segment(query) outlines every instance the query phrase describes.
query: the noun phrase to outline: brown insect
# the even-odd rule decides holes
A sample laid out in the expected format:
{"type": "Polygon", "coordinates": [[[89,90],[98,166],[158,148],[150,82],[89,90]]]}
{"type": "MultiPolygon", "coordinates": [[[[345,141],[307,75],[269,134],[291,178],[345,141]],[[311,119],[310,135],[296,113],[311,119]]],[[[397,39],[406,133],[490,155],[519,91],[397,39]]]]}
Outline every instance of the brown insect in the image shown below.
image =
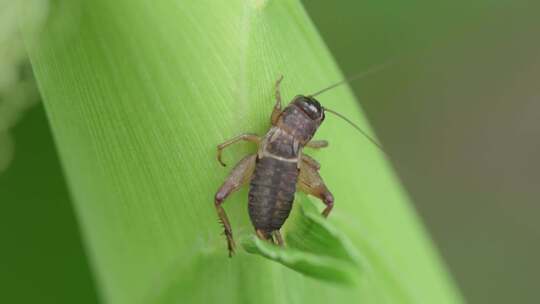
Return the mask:
{"type": "Polygon", "coordinates": [[[345,82],[340,82],[309,96],[297,95],[283,110],[281,105],[280,84],[282,76],[275,82],[275,103],[271,116],[271,127],[264,137],[248,133],[237,136],[217,146],[217,159],[225,167],[221,157],[223,149],[240,141],[249,141],[258,144],[258,153],[247,155],[237,164],[215,195],[215,205],[219,218],[223,225],[230,257],[234,253],[235,247],[231,225],[222,205],[226,198],[245,184],[249,183],[249,203],[248,208],[251,221],[259,238],[282,245],[284,244],[280,231],[291,210],[295,193],[297,189],[320,199],[327,207],[321,212],[325,218],[329,215],[334,205],[334,198],[319,174],[320,164],[308,155],[303,154],[303,147],[319,149],[328,146],[328,141],[311,139],[325,118],[325,112],[333,113],[351,124],[366,136],[375,144],[380,147],[376,142],[349,120],[338,113],[323,107],[314,97],[321,93],[345,82]]]}

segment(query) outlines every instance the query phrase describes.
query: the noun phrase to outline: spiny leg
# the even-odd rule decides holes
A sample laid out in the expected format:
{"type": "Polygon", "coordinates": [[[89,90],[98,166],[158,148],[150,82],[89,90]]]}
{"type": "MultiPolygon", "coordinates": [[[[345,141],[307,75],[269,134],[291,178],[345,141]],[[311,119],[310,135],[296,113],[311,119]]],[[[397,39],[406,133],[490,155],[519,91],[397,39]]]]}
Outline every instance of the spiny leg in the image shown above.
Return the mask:
{"type": "Polygon", "coordinates": [[[253,142],[258,144],[261,142],[261,138],[257,135],[256,134],[244,133],[226,141],[217,146],[217,159],[219,163],[223,166],[227,166],[226,165],[222,160],[222,151],[227,147],[242,140],[247,141],[253,142]]]}
{"type": "Polygon", "coordinates": [[[326,218],[332,210],[334,204],[334,200],[333,196],[324,183],[322,179],[318,173],[318,167],[311,165],[309,161],[305,161],[310,158],[303,154],[302,161],[300,167],[300,172],[298,180],[298,189],[306,193],[314,196],[322,200],[326,207],[321,214],[326,218]]]}
{"type": "Polygon", "coordinates": [[[271,117],[271,122],[273,126],[277,123],[279,116],[281,113],[281,99],[280,88],[280,84],[283,79],[283,75],[281,75],[278,79],[275,84],[275,95],[276,103],[275,103],[271,117]]]}
{"type": "Polygon", "coordinates": [[[328,147],[329,144],[327,140],[311,140],[313,141],[309,141],[306,145],[306,147],[317,149],[322,148],[328,147]]]}
{"type": "Polygon", "coordinates": [[[232,193],[236,191],[244,184],[249,181],[254,171],[256,158],[256,153],[245,157],[235,166],[228,177],[216,193],[215,198],[215,205],[218,216],[223,226],[225,235],[227,240],[229,255],[230,257],[234,253],[235,245],[233,237],[231,225],[225,211],[222,206],[221,206],[226,198],[232,193]]]}

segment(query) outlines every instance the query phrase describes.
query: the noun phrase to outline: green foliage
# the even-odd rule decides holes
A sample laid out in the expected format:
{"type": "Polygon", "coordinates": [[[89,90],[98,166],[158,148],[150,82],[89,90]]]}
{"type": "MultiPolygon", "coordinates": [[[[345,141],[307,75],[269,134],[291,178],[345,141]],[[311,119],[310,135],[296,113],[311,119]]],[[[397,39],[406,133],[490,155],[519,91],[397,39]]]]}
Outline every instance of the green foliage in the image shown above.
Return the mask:
{"type": "MultiPolygon", "coordinates": [[[[321,172],[336,199],[336,206],[327,224],[303,203],[305,215],[298,209],[284,228],[289,248],[282,250],[251,238],[253,231],[248,220],[246,190],[234,194],[225,204],[237,239],[242,239],[250,252],[256,252],[280,263],[241,251],[231,259],[227,258],[225,243],[213,206],[213,195],[227,173],[215,160],[215,146],[225,139],[246,131],[262,133],[268,128],[273,99],[273,83],[280,74],[285,75],[283,94],[285,101],[300,93],[311,93],[343,77],[298,1],[160,1],[128,0],[58,1],[53,4],[52,19],[39,47],[31,52],[32,61],[76,207],[89,253],[103,298],[112,303],[459,303],[460,299],[447,277],[384,157],[376,148],[341,121],[329,117],[317,136],[331,140],[330,147],[314,155],[323,165],[321,172]],[[327,281],[349,283],[347,287],[327,281]]],[[[365,129],[370,129],[349,89],[342,87],[322,96],[320,100],[347,114],[365,129]]],[[[226,152],[225,159],[231,162],[249,151],[241,145],[226,152]]]]}
{"type": "Polygon", "coordinates": [[[361,266],[355,249],[341,233],[319,214],[312,202],[306,199],[296,199],[296,203],[302,204],[298,215],[289,220],[286,232],[286,247],[282,248],[260,240],[254,236],[249,237],[243,244],[247,252],[254,253],[276,261],[299,272],[317,279],[349,285],[356,283],[360,275],[361,266]]]}

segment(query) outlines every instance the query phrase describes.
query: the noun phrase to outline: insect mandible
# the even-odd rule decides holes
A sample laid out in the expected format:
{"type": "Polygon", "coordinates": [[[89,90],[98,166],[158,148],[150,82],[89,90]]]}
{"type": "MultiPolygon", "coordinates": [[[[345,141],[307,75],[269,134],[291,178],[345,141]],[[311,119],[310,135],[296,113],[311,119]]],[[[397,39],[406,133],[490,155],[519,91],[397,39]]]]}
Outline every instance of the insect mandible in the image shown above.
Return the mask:
{"type": "MultiPolygon", "coordinates": [[[[292,208],[295,192],[299,190],[319,198],[325,205],[322,215],[326,218],[330,213],[334,205],[334,197],[319,174],[320,164],[314,159],[302,152],[305,147],[317,149],[327,147],[329,143],[325,140],[312,140],[315,133],[325,118],[325,112],[329,112],[347,121],[378,147],[382,149],[379,144],[351,121],[340,114],[321,105],[314,97],[328,90],[353,79],[342,81],[311,95],[297,95],[283,110],[281,103],[280,84],[283,79],[283,75],[275,82],[275,103],[271,116],[271,129],[262,137],[255,134],[245,133],[228,140],[217,146],[217,159],[221,165],[226,166],[221,157],[224,149],[229,146],[240,141],[248,141],[257,144],[258,148],[257,152],[246,156],[237,163],[215,195],[215,207],[220,220],[223,225],[230,257],[234,253],[235,247],[231,225],[222,205],[229,195],[249,183],[248,208],[250,218],[258,238],[283,246],[284,242],[280,230],[289,215],[292,208]]],[[[353,77],[364,76],[375,71],[371,70],[353,77]]]]}

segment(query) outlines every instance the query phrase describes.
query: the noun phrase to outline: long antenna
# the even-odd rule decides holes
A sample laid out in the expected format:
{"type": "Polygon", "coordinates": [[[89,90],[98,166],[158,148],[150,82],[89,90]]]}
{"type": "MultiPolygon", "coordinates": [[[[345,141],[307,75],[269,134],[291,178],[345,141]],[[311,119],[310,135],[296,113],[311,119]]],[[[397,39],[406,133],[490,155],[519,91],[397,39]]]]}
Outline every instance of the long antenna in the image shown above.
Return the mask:
{"type": "Polygon", "coordinates": [[[307,96],[310,97],[314,97],[334,88],[340,85],[347,83],[349,83],[360,78],[362,78],[379,71],[393,64],[394,64],[394,60],[391,60],[386,62],[372,67],[365,71],[361,72],[346,79],[342,80],[327,87],[310,95],[307,96]]]}
{"type": "Polygon", "coordinates": [[[349,119],[343,115],[339,113],[328,108],[324,107],[324,112],[329,112],[335,115],[349,123],[352,126],[358,131],[362,134],[371,142],[376,146],[383,152],[386,154],[386,152],[380,143],[370,136],[357,125],[354,123],[349,119]]]}

